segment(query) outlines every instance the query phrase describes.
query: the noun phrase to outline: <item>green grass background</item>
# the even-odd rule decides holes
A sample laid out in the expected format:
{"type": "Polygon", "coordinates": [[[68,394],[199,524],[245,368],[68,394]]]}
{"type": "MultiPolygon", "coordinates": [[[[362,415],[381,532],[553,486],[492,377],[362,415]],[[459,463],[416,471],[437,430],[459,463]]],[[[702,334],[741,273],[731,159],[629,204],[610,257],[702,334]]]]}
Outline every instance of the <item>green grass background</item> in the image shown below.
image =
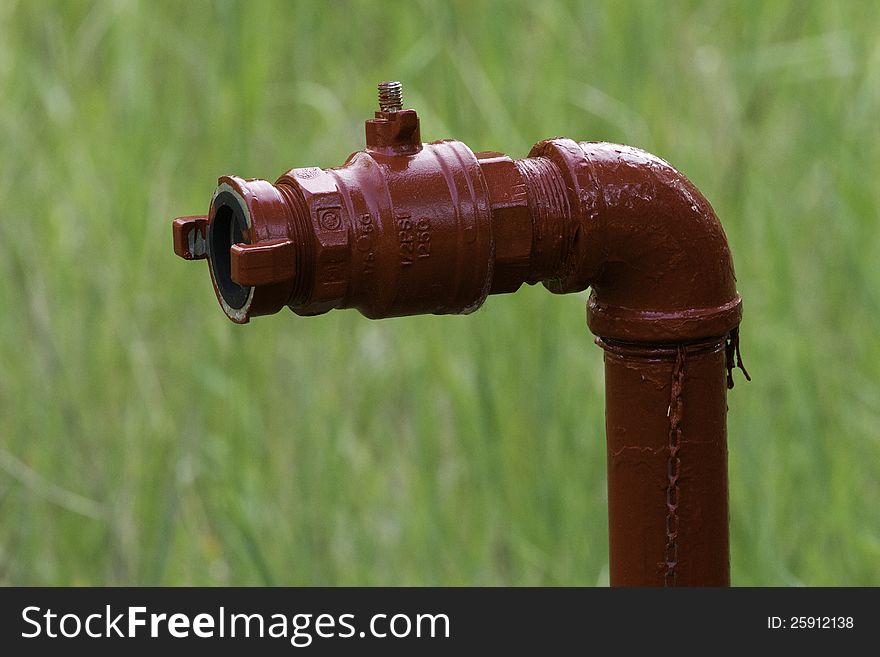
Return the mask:
{"type": "Polygon", "coordinates": [[[292,166],[334,166],[363,144],[362,122],[374,110],[376,81],[403,79],[408,104],[419,109],[425,139],[457,137],[476,150],[498,149],[522,157],[536,140],[556,135],[627,142],[657,153],[685,172],[713,203],[730,237],[745,305],[743,353],[754,380],[729,394],[733,583],[740,585],[880,585],[880,58],[880,4],[873,2],[436,2],[6,2],[0,12],[0,584],[55,584],[599,585],[608,583],[602,357],[584,323],[585,295],[555,296],[538,287],[491,299],[469,317],[416,317],[372,322],[350,310],[309,319],[286,312],[238,328],[225,319],[213,295],[206,266],[179,261],[171,251],[170,218],[205,211],[218,174],[273,178],[292,166]]]}

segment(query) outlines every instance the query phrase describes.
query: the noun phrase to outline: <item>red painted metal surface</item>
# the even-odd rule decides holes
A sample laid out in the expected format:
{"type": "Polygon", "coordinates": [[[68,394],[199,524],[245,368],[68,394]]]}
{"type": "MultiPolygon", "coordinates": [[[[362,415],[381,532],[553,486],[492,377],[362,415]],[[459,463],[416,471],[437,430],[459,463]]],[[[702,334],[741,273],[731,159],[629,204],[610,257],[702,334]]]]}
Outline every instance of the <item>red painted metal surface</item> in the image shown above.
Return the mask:
{"type": "Polygon", "coordinates": [[[598,340],[605,350],[606,396],[606,424],[608,471],[610,563],[613,584],[622,586],[671,585],[694,586],[729,585],[726,414],[725,339],[712,339],[688,346],[660,347],[598,340]]]}
{"type": "Polygon", "coordinates": [[[352,154],[341,168],[292,168],[274,183],[222,176],[206,217],[182,217],[174,220],[174,250],[185,259],[207,258],[218,299],[228,317],[238,323],[288,307],[301,316],[354,307],[370,319],[428,313],[470,313],[491,294],[514,292],[524,283],[541,283],[557,294],[591,289],[587,322],[605,351],[611,565],[611,585],[727,585],[729,580],[726,442],[726,393],[737,354],[741,304],[726,236],[709,203],[681,173],[659,158],[633,147],[556,138],[538,143],[526,158],[515,160],[499,152],[475,153],[455,139],[422,144],[416,112],[402,107],[399,85],[380,89],[381,110],[366,122],[366,150],[352,154]]]}

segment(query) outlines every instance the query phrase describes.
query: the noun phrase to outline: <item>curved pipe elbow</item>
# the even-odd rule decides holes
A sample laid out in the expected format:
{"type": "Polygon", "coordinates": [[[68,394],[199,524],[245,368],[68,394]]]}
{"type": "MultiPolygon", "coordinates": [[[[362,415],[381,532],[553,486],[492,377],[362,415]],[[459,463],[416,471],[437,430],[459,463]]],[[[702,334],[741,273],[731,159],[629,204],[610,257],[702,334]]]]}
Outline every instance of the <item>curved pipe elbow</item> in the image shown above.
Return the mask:
{"type": "Polygon", "coordinates": [[[639,149],[617,144],[556,139],[538,143],[529,156],[551,158],[566,178],[572,220],[576,226],[568,255],[556,278],[544,281],[552,292],[563,293],[592,288],[588,309],[588,320],[592,332],[603,337],[629,342],[686,342],[725,335],[740,323],[742,303],[737,291],[733,262],[725,233],[711,205],[686,177],[662,159],[639,149]]]}

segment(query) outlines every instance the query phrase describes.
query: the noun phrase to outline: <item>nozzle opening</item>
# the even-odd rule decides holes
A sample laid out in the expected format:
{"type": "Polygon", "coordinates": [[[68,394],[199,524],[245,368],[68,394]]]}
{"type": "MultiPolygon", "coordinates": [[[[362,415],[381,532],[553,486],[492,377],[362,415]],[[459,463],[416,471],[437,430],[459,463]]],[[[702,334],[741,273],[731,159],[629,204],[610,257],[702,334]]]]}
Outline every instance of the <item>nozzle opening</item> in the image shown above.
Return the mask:
{"type": "Polygon", "coordinates": [[[244,235],[248,228],[244,212],[238,199],[229,191],[222,191],[216,195],[214,203],[214,216],[209,225],[208,238],[208,254],[212,271],[217,288],[226,304],[232,309],[237,310],[243,308],[249,297],[252,288],[236,283],[231,276],[231,264],[230,249],[233,244],[246,242],[244,235]]]}

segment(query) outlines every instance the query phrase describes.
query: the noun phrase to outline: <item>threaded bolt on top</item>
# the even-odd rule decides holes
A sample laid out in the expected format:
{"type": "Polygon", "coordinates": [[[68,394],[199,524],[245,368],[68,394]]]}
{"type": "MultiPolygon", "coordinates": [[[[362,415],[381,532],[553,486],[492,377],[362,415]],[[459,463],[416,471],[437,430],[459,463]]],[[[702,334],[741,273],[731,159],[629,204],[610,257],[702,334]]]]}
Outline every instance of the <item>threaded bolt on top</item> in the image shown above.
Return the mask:
{"type": "Polygon", "coordinates": [[[380,110],[384,112],[394,112],[402,110],[402,84],[398,81],[385,81],[378,84],[378,95],[380,110]]]}

